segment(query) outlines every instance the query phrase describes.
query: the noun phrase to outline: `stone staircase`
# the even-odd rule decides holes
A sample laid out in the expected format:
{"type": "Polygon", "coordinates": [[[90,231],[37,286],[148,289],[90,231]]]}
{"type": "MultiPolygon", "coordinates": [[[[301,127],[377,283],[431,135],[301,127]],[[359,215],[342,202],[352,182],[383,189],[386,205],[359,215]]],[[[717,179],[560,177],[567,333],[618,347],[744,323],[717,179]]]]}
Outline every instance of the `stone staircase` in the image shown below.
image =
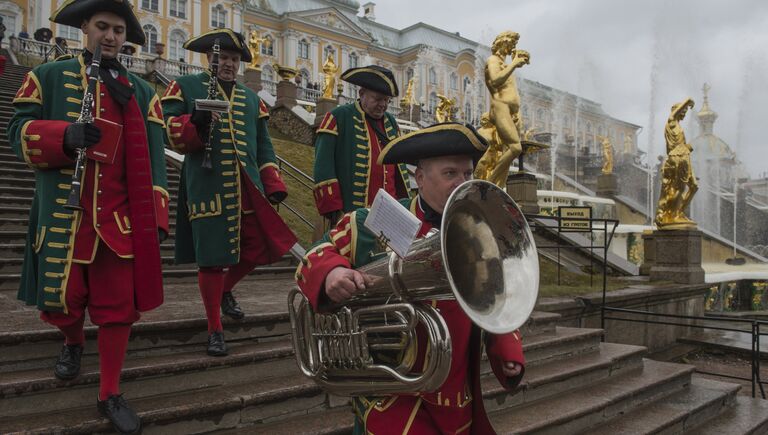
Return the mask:
{"type": "MultiPolygon", "coordinates": [[[[329,395],[299,373],[294,360],[285,301],[291,280],[262,278],[246,283],[241,302],[248,316],[240,322],[224,322],[230,356],[219,358],[205,356],[206,325],[195,286],[182,282],[195,272],[173,266],[166,260],[166,303],[134,326],[122,378],[122,390],[144,421],[146,434],[220,433],[225,434],[351,434],[353,415],[346,399],[329,395]]],[[[486,407],[499,433],[571,434],[583,433],[630,434],[747,434],[768,433],[768,402],[737,395],[739,386],[695,377],[692,366],[648,360],[644,347],[601,342],[602,330],[557,326],[560,315],[536,312],[522,329],[527,363],[525,381],[512,393],[501,389],[484,361],[482,382],[486,407]]],[[[60,334],[34,319],[36,310],[22,307],[5,292],[0,294],[0,433],[54,433],[83,434],[110,432],[110,424],[98,415],[94,406],[98,388],[98,361],[95,351],[96,328],[86,328],[87,343],[80,377],[68,382],[55,379],[51,368],[62,342],[60,334]]],[[[0,244],[0,277],[5,288],[15,287],[23,246],[27,212],[32,196],[31,172],[10,153],[4,127],[0,132],[0,244]]],[[[11,112],[9,102],[24,70],[10,64],[0,84],[0,125],[6,124],[11,112]]],[[[163,257],[170,257],[172,242],[163,243],[163,257]]],[[[178,184],[178,174],[169,169],[172,188],[178,184]]]]}
{"type": "MultiPolygon", "coordinates": [[[[15,290],[18,285],[23,257],[28,216],[34,191],[34,173],[13,152],[9,144],[7,134],[7,124],[13,114],[12,99],[22,82],[24,74],[30,69],[16,65],[7,65],[5,73],[0,81],[0,290],[15,290]]],[[[173,265],[173,255],[176,203],[180,173],[173,165],[167,164],[169,191],[171,196],[170,209],[171,216],[170,225],[171,234],[161,246],[161,253],[163,261],[164,279],[165,283],[186,282],[196,282],[196,269],[194,265],[173,265]]],[[[266,273],[293,273],[296,264],[292,256],[286,255],[282,261],[271,265],[258,268],[254,271],[254,275],[266,273]]]]}

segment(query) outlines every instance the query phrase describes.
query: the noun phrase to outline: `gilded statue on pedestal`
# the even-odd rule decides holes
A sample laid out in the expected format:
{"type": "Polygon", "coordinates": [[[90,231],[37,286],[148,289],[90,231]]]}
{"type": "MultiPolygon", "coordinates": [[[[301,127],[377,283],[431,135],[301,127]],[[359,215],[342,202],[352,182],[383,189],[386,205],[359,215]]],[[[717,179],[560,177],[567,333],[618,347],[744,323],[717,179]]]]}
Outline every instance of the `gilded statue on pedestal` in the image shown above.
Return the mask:
{"type": "Polygon", "coordinates": [[[339,68],[334,62],[330,52],[322,68],[324,75],[324,81],[322,98],[327,99],[334,99],[334,92],[336,88],[336,74],[339,70],[339,68]]]}
{"type": "Polygon", "coordinates": [[[455,100],[449,98],[441,94],[437,94],[437,96],[440,100],[436,108],[435,113],[435,118],[437,123],[449,122],[452,121],[453,115],[452,117],[455,100]]]}
{"type": "Polygon", "coordinates": [[[497,165],[503,151],[498,139],[498,135],[494,126],[490,121],[489,113],[487,111],[481,115],[480,122],[480,127],[477,132],[485,139],[488,144],[488,148],[479,161],[475,169],[474,176],[479,179],[489,180],[494,169],[497,165]]]}
{"type": "Polygon", "coordinates": [[[614,165],[613,147],[608,137],[599,137],[601,144],[603,155],[603,165],[601,170],[603,174],[612,174],[614,165]]]}
{"type": "Polygon", "coordinates": [[[250,33],[248,44],[248,48],[251,55],[252,59],[246,69],[260,70],[260,56],[261,52],[260,48],[263,43],[266,46],[271,43],[270,39],[266,38],[259,38],[259,32],[253,29],[250,33]]]}
{"type": "Polygon", "coordinates": [[[414,95],[414,89],[415,75],[408,82],[405,93],[400,102],[400,105],[403,110],[407,110],[408,107],[415,106],[416,103],[414,95]]]}
{"type": "Polygon", "coordinates": [[[501,187],[505,187],[510,165],[522,152],[520,133],[523,128],[521,119],[519,115],[520,99],[515,78],[513,74],[514,70],[531,62],[529,52],[515,48],[520,36],[517,32],[506,31],[499,34],[495,39],[492,45],[492,55],[487,59],[485,67],[485,83],[491,95],[489,118],[490,122],[495,128],[502,153],[487,180],[501,187]],[[510,64],[504,63],[508,55],[512,57],[510,64]]]}
{"type": "Polygon", "coordinates": [[[655,222],[659,229],[678,229],[695,228],[696,224],[684,214],[698,188],[691,161],[692,146],[686,142],[684,131],[680,124],[689,109],[693,108],[694,104],[693,99],[689,98],[673,106],[664,131],[666,144],[667,156],[661,171],[661,190],[655,222]]]}

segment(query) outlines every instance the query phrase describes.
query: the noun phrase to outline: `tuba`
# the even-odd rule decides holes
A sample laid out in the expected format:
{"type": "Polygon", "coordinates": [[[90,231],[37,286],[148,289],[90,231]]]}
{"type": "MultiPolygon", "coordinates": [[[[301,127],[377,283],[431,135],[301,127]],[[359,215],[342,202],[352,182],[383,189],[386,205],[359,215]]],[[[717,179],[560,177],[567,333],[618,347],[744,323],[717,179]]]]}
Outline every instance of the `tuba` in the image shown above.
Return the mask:
{"type": "Polygon", "coordinates": [[[288,300],[294,350],[299,370],[330,393],[343,396],[402,394],[434,391],[443,384],[449,373],[451,361],[451,339],[445,321],[431,304],[419,301],[455,299],[468,317],[483,330],[497,334],[513,332],[526,322],[536,304],[539,282],[539,267],[536,246],[525,217],[516,204],[502,189],[486,181],[474,180],[460,185],[447,200],[441,224],[442,231],[433,231],[413,244],[403,259],[393,252],[385,253],[383,257],[358,269],[372,276],[375,283],[338,306],[323,307],[322,312],[316,313],[298,287],[291,290],[288,300]],[[418,373],[411,370],[415,356],[417,327],[423,332],[419,339],[426,339],[426,364],[418,373]]]}

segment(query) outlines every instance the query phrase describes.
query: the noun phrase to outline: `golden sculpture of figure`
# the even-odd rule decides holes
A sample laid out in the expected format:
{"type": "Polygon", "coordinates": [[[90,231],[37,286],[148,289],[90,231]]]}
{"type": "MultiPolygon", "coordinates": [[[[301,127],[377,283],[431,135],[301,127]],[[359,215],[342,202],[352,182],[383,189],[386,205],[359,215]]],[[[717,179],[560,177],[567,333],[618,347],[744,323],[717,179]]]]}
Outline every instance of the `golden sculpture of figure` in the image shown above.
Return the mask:
{"type": "Polygon", "coordinates": [[[612,174],[614,165],[613,152],[613,147],[608,137],[598,137],[601,143],[603,154],[603,159],[602,174],[612,174]]]}
{"type": "Polygon", "coordinates": [[[505,187],[510,165],[522,152],[520,133],[523,127],[521,119],[518,114],[520,107],[520,98],[517,88],[516,80],[513,74],[514,70],[530,62],[530,56],[528,52],[516,49],[516,45],[519,39],[519,34],[511,31],[506,31],[499,34],[495,39],[492,45],[492,55],[487,59],[485,67],[485,83],[491,95],[489,118],[497,132],[499,142],[503,152],[492,172],[487,180],[501,187],[505,187]],[[512,56],[510,64],[505,63],[507,56],[512,56]]]}
{"type": "Polygon", "coordinates": [[[338,66],[334,62],[330,52],[322,68],[324,75],[324,80],[323,93],[322,98],[327,99],[334,99],[334,92],[336,88],[336,74],[339,70],[338,66]]]}
{"type": "Polygon", "coordinates": [[[247,68],[250,69],[260,70],[260,56],[261,52],[260,49],[262,43],[266,45],[270,43],[270,41],[268,38],[259,38],[259,32],[255,30],[251,30],[248,45],[248,46],[252,59],[247,68]]]}
{"type": "Polygon", "coordinates": [[[490,121],[489,113],[487,111],[481,115],[480,122],[480,127],[477,132],[488,142],[488,148],[479,161],[474,172],[476,178],[485,180],[489,179],[501,156],[503,151],[498,140],[498,135],[494,126],[490,121]]]}
{"type": "Polygon", "coordinates": [[[695,228],[696,224],[684,214],[698,188],[691,161],[692,146],[686,142],[684,131],[680,124],[689,109],[693,108],[694,104],[693,99],[689,98],[684,101],[673,105],[664,131],[667,153],[667,157],[662,167],[661,174],[661,190],[655,222],[659,229],[672,229],[695,228]]]}
{"type": "Polygon", "coordinates": [[[440,94],[436,94],[440,101],[437,106],[435,112],[435,118],[437,123],[449,122],[452,121],[452,114],[455,100],[449,98],[440,94]]]}
{"type": "Polygon", "coordinates": [[[413,91],[415,79],[414,75],[409,81],[405,92],[403,97],[400,102],[400,106],[405,110],[410,106],[414,106],[416,103],[413,91]]]}

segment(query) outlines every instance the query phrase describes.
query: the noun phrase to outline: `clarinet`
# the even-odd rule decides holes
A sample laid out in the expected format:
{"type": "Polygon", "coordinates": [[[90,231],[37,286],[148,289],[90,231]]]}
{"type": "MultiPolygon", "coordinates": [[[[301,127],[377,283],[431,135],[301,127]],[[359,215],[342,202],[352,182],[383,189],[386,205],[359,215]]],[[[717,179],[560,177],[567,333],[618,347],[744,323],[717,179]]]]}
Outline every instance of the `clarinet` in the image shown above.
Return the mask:
{"type": "MultiPolygon", "coordinates": [[[[210,65],[210,76],[208,94],[208,100],[217,100],[218,88],[217,78],[219,63],[220,46],[219,39],[215,39],[212,49],[212,57],[210,65]]],[[[212,118],[209,126],[208,137],[205,143],[204,154],[203,160],[201,166],[206,169],[211,169],[212,167],[211,157],[212,149],[212,141],[215,121],[212,118]]]]}
{"type": "MultiPolygon", "coordinates": [[[[90,67],[90,72],[88,78],[88,86],[83,96],[80,117],[74,122],[79,123],[92,123],[94,119],[93,117],[94,95],[97,90],[101,57],[101,45],[97,44],[90,67]]],[[[83,210],[80,204],[81,184],[81,175],[85,165],[86,148],[76,148],[76,162],[71,181],[71,187],[67,201],[63,208],[70,210],[83,210]]]]}

